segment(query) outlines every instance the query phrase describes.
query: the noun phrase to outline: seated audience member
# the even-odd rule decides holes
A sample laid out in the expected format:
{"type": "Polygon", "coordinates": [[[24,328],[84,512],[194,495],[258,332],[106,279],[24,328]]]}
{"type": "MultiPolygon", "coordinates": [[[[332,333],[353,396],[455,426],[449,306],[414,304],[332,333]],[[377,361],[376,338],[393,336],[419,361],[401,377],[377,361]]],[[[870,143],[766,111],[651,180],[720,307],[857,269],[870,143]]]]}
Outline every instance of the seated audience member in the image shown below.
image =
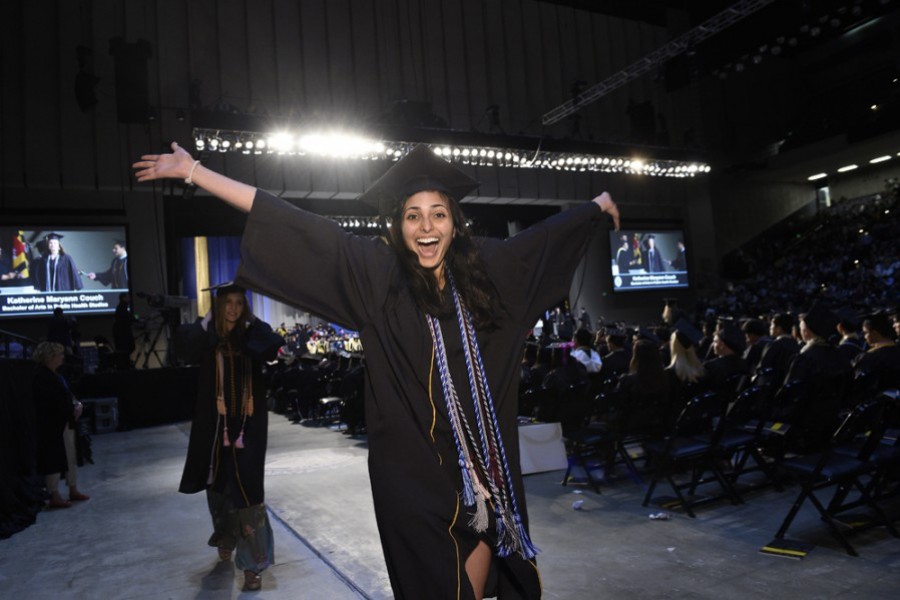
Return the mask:
{"type": "Polygon", "coordinates": [[[669,377],[663,367],[657,345],[647,339],[639,339],[634,342],[633,351],[628,373],[619,380],[616,392],[621,395],[622,405],[629,407],[631,426],[637,425],[643,433],[658,433],[663,430],[670,412],[670,394],[669,377]]]}
{"type": "Polygon", "coordinates": [[[716,357],[705,362],[704,365],[706,369],[709,388],[718,393],[725,399],[733,399],[740,385],[742,378],[749,374],[749,367],[742,357],[745,347],[744,335],[734,323],[725,323],[715,334],[712,347],[716,357]]]}
{"type": "Polygon", "coordinates": [[[838,319],[836,329],[841,337],[837,347],[848,359],[852,363],[858,355],[865,350],[865,341],[858,335],[859,325],[859,320],[853,310],[845,307],[835,313],[838,319]]]}
{"type": "Polygon", "coordinates": [[[522,391],[538,389],[542,387],[544,379],[551,369],[552,351],[548,346],[542,346],[537,349],[536,357],[534,363],[529,366],[523,366],[522,379],[520,390],[522,391]]]}
{"type": "Polygon", "coordinates": [[[712,356],[711,347],[716,328],[716,322],[710,319],[705,319],[702,324],[701,328],[702,332],[702,337],[697,348],[697,355],[702,359],[709,356],[712,356]]]}
{"type": "Polygon", "coordinates": [[[706,380],[706,370],[696,351],[702,334],[688,322],[682,319],[675,324],[675,329],[670,338],[671,354],[671,361],[667,368],[672,386],[671,396],[676,410],[680,408],[690,399],[700,393],[705,386],[706,380]]]}
{"type": "Polygon", "coordinates": [[[743,354],[743,358],[750,370],[750,375],[755,375],[758,366],[764,351],[768,345],[773,340],[768,335],[768,329],[765,323],[758,319],[749,319],[742,324],[742,330],[745,336],[746,348],[743,354]]]}
{"type": "Polygon", "coordinates": [[[628,370],[631,357],[627,349],[627,339],[625,334],[618,330],[613,330],[607,334],[606,339],[609,352],[602,357],[603,365],[601,373],[605,379],[616,378],[628,370]]]}
{"type": "Polygon", "coordinates": [[[677,299],[673,298],[664,298],[664,308],[662,314],[662,321],[668,326],[672,327],[679,321],[686,318],[684,311],[679,308],[677,299]]]}
{"type": "Polygon", "coordinates": [[[892,325],[886,314],[872,314],[863,321],[863,330],[866,342],[869,347],[867,351],[857,356],[853,364],[857,376],[863,373],[873,376],[876,380],[876,389],[886,389],[900,386],[900,348],[892,338],[892,325]]]}
{"type": "MultiPolygon", "coordinates": [[[[570,357],[568,346],[559,346],[552,349],[551,369],[543,379],[543,388],[546,392],[542,401],[537,408],[537,416],[539,420],[546,422],[562,421],[561,414],[563,402],[583,400],[587,396],[573,397],[569,390],[582,386],[580,392],[586,392],[589,382],[586,369],[581,363],[570,357]]],[[[564,433],[567,425],[563,423],[564,433]]]]}
{"type": "Polygon", "coordinates": [[[603,364],[602,360],[597,352],[591,346],[592,337],[591,333],[586,329],[582,328],[576,331],[575,338],[576,348],[571,352],[571,357],[578,361],[585,367],[588,374],[595,374],[600,372],[603,364]]]}
{"type": "Polygon", "coordinates": [[[555,347],[552,352],[551,367],[543,380],[543,389],[556,391],[558,397],[562,397],[571,386],[587,382],[587,371],[583,364],[571,357],[568,347],[555,347]]]}
{"type": "Polygon", "coordinates": [[[828,343],[827,336],[836,329],[838,319],[833,312],[815,303],[809,311],[801,316],[799,322],[800,333],[804,341],[804,345],[794,359],[785,379],[785,383],[792,381],[798,381],[820,386],[824,381],[832,381],[850,372],[851,368],[850,361],[835,347],[828,343]]]}
{"type": "Polygon", "coordinates": [[[756,370],[771,369],[772,373],[770,380],[776,388],[784,382],[792,361],[799,351],[799,346],[791,335],[793,324],[793,317],[786,313],[774,314],[771,320],[769,332],[772,340],[764,350],[756,370]]]}

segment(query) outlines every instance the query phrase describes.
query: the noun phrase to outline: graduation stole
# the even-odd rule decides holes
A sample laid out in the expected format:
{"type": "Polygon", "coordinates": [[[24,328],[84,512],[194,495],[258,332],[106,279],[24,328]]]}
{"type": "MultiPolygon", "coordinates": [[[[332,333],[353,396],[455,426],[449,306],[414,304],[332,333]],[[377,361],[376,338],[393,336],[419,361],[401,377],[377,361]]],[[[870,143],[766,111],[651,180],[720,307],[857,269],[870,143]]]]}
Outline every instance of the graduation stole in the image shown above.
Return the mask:
{"type": "Polygon", "coordinates": [[[522,522],[518,507],[497,419],[470,313],[460,299],[451,273],[446,269],[446,276],[453,298],[464,349],[468,378],[475,409],[475,432],[470,424],[464,412],[449,371],[447,356],[439,321],[436,317],[425,314],[435,349],[435,353],[462,477],[464,506],[475,508],[475,514],[468,524],[478,532],[484,532],[489,524],[488,503],[494,511],[498,536],[497,549],[499,557],[506,557],[515,552],[525,559],[533,558],[538,551],[531,542],[522,522]]]}
{"type": "MultiPolygon", "coordinates": [[[[216,406],[219,419],[223,421],[223,446],[229,447],[231,443],[228,435],[227,418],[229,412],[233,415],[239,414],[236,404],[237,393],[235,379],[234,354],[230,342],[227,346],[227,353],[229,362],[231,410],[227,409],[225,399],[225,354],[220,347],[216,349],[216,406]]],[[[235,448],[244,448],[244,430],[247,418],[253,416],[254,403],[252,393],[252,366],[250,360],[242,360],[243,370],[240,413],[242,417],[240,433],[234,444],[235,448]]]]}

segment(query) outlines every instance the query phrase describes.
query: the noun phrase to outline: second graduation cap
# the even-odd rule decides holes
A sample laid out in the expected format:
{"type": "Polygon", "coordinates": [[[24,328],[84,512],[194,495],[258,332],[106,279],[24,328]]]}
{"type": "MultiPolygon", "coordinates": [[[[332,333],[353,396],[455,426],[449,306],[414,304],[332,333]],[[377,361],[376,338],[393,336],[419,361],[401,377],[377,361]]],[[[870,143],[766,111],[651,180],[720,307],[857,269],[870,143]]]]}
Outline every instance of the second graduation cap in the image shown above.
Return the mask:
{"type": "Polygon", "coordinates": [[[433,190],[445,193],[459,201],[473,191],[478,185],[477,181],[447,161],[436,155],[427,145],[419,145],[396,163],[367,189],[358,199],[377,209],[380,215],[386,216],[392,213],[397,202],[401,202],[415,193],[426,190],[433,190]]]}
{"type": "Polygon", "coordinates": [[[244,294],[246,293],[246,289],[232,281],[225,282],[213,285],[207,288],[204,288],[200,291],[208,291],[212,292],[217,296],[223,296],[229,293],[237,293],[244,294]]]}

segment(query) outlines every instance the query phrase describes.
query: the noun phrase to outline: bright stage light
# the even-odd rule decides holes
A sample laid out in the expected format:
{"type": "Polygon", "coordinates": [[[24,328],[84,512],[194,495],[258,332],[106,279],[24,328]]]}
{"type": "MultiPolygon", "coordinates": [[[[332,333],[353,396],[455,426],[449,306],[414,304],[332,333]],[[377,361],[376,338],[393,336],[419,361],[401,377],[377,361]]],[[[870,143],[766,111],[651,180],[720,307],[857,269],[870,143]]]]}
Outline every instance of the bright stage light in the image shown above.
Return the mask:
{"type": "MultiPolygon", "coordinates": [[[[435,154],[449,161],[472,165],[513,168],[626,173],[649,176],[676,177],[692,177],[712,171],[710,165],[679,160],[645,158],[635,159],[619,156],[555,150],[541,150],[539,142],[537,149],[492,147],[488,146],[429,144],[435,154]]],[[[406,141],[379,140],[347,134],[313,131],[300,133],[285,131],[264,135],[257,132],[195,128],[194,135],[196,148],[222,152],[240,152],[244,154],[284,154],[328,157],[338,159],[373,160],[385,159],[397,161],[419,143],[406,141]]]]}

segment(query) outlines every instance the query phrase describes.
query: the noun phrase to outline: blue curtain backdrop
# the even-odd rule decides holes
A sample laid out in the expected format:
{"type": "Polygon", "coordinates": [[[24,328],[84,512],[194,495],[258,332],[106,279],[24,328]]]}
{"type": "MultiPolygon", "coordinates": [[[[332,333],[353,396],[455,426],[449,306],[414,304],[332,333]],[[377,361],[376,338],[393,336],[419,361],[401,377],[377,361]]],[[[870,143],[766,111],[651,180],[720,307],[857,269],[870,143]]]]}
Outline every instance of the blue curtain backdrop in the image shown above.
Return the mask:
{"type": "MultiPolygon", "coordinates": [[[[240,237],[235,236],[227,237],[207,237],[207,244],[210,286],[232,281],[234,279],[240,260],[240,237]]],[[[181,247],[183,266],[183,279],[182,284],[185,296],[196,299],[199,291],[196,287],[196,263],[194,253],[194,238],[181,238],[181,247]]],[[[252,309],[252,300],[248,297],[250,304],[252,309]]]]}

